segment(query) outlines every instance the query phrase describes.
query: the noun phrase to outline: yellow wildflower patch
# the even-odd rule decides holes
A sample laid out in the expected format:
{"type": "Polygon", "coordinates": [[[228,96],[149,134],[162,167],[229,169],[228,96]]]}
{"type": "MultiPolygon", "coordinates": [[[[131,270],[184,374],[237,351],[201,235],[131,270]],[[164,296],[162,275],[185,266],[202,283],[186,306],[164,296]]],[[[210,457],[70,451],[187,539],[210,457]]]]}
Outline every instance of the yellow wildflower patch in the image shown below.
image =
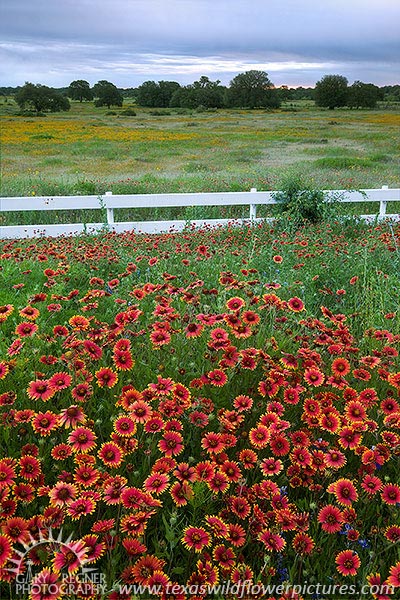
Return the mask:
{"type": "Polygon", "coordinates": [[[400,114],[386,113],[381,113],[379,114],[373,114],[365,118],[365,122],[387,125],[400,126],[400,114]]]}
{"type": "Polygon", "coordinates": [[[2,144],[37,143],[45,144],[49,142],[59,144],[69,143],[92,140],[101,140],[119,142],[156,142],[189,140],[198,136],[193,133],[177,133],[152,129],[135,129],[120,127],[112,127],[100,124],[84,124],[78,121],[48,119],[44,122],[40,121],[23,120],[15,118],[8,118],[7,120],[3,119],[3,125],[1,129],[1,140],[2,144]]]}

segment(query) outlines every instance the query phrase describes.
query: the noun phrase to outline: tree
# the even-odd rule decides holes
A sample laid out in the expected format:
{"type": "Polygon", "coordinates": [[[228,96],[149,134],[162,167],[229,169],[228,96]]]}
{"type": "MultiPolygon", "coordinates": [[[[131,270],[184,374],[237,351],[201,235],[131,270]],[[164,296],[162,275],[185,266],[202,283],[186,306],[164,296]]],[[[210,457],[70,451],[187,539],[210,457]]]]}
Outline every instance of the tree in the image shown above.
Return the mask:
{"type": "Polygon", "coordinates": [[[263,71],[251,70],[244,73],[237,75],[230,83],[227,93],[227,102],[228,106],[250,108],[250,109],[259,108],[278,108],[280,104],[279,94],[269,79],[268,74],[263,71]]]}
{"type": "Polygon", "coordinates": [[[93,94],[96,99],[95,102],[95,106],[98,107],[106,106],[110,109],[112,105],[117,106],[122,106],[123,102],[123,97],[115,85],[105,80],[101,80],[94,85],[93,90],[93,94]]]}
{"type": "Polygon", "coordinates": [[[81,103],[84,99],[89,101],[93,99],[93,93],[88,82],[84,80],[75,80],[69,85],[68,92],[69,97],[74,100],[79,100],[81,103]]]}
{"type": "Polygon", "coordinates": [[[194,103],[197,107],[201,106],[207,108],[221,108],[224,103],[224,97],[225,89],[222,85],[221,87],[219,79],[213,82],[206,76],[201,76],[199,80],[194,82],[189,88],[194,103]]]}
{"type": "Polygon", "coordinates": [[[315,101],[317,106],[328,108],[332,110],[337,107],[341,107],[347,105],[348,95],[348,80],[344,76],[338,75],[326,75],[321,80],[316,83],[315,92],[315,101]]]}
{"type": "Polygon", "coordinates": [[[154,81],[147,81],[138,87],[138,91],[137,100],[139,105],[147,107],[162,108],[169,107],[171,99],[175,91],[179,89],[180,87],[179,83],[171,81],[161,81],[157,83],[154,81]]]}
{"type": "Polygon", "coordinates": [[[21,109],[34,109],[37,113],[44,112],[49,112],[68,111],[70,108],[69,100],[64,96],[52,88],[39,84],[34,84],[27,82],[23,87],[19,89],[15,96],[15,100],[21,109]]]}
{"type": "Polygon", "coordinates": [[[380,92],[378,87],[372,84],[367,84],[360,81],[355,81],[348,89],[348,106],[352,108],[375,108],[379,98],[380,92]]]}
{"type": "Polygon", "coordinates": [[[224,96],[226,88],[220,85],[220,80],[212,81],[206,76],[201,76],[200,79],[192,84],[177,89],[173,94],[170,103],[170,107],[178,107],[195,109],[200,107],[209,108],[221,108],[224,104],[224,96]]]}

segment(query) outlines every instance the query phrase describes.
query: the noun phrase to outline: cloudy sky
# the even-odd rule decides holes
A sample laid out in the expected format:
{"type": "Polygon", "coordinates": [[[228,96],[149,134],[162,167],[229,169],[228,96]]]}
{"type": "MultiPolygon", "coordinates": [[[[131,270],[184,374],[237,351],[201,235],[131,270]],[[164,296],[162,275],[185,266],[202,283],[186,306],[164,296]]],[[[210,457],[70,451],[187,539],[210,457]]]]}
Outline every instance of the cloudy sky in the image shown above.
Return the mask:
{"type": "Polygon", "coordinates": [[[267,71],[274,85],[312,86],[325,74],[340,74],[346,76],[351,84],[355,79],[380,85],[400,83],[400,0],[0,0],[0,86],[22,85],[27,81],[58,87],[67,86],[73,79],[84,79],[93,84],[104,78],[121,87],[135,87],[147,80],[173,80],[186,85],[204,75],[227,84],[238,73],[253,69],[267,71]]]}

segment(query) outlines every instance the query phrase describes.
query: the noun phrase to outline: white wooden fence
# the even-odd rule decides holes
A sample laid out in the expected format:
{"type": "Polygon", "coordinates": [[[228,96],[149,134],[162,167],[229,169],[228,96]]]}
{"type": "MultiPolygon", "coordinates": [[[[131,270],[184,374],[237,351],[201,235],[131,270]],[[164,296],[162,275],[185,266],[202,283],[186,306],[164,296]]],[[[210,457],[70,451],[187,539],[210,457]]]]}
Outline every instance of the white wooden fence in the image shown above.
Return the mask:
{"type": "MultiPolygon", "coordinates": [[[[249,192],[197,193],[179,194],[115,195],[108,191],[104,196],[4,197],[0,197],[0,222],[2,212],[43,211],[68,211],[78,209],[102,209],[107,216],[103,223],[89,223],[0,226],[0,238],[5,239],[50,236],[72,235],[82,233],[94,233],[107,228],[114,232],[133,231],[139,233],[156,233],[181,230],[190,225],[194,227],[226,225],[234,219],[211,219],[187,221],[183,220],[127,222],[114,222],[114,209],[129,208],[148,208],[151,216],[151,209],[168,207],[227,206],[249,205],[249,218],[236,220],[237,223],[262,221],[257,216],[257,206],[277,204],[273,196],[274,192],[260,192],[254,189],[249,192]]],[[[400,188],[390,189],[384,185],[382,189],[367,189],[359,191],[326,190],[327,198],[330,193],[340,197],[338,201],[348,203],[371,202],[379,203],[379,210],[373,214],[359,216],[367,220],[386,219],[400,220],[400,214],[387,214],[386,210],[387,202],[400,202],[400,188]]]]}

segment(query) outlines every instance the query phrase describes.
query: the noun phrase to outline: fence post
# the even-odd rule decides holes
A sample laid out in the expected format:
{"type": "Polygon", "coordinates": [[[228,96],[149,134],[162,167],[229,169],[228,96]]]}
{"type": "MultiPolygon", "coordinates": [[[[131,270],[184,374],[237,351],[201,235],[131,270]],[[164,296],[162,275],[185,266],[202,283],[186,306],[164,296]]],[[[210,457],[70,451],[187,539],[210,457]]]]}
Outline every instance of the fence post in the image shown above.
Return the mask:
{"type": "MultiPolygon", "coordinates": [[[[114,217],[113,208],[110,208],[106,207],[107,213],[107,224],[109,225],[113,225],[114,223],[114,217]]],[[[112,196],[112,192],[110,191],[109,191],[104,194],[107,196],[112,196]]]]}
{"type": "MultiPolygon", "coordinates": [[[[381,200],[380,203],[379,214],[379,218],[384,218],[386,214],[387,200],[381,200]]],[[[386,185],[385,185],[381,187],[383,190],[387,190],[390,188],[386,185]]]]}
{"type": "MultiPolygon", "coordinates": [[[[257,213],[256,204],[252,204],[251,202],[250,207],[250,211],[249,216],[251,221],[254,221],[256,218],[257,213]]],[[[255,188],[251,188],[250,192],[253,193],[257,192],[257,189],[255,188]]]]}

